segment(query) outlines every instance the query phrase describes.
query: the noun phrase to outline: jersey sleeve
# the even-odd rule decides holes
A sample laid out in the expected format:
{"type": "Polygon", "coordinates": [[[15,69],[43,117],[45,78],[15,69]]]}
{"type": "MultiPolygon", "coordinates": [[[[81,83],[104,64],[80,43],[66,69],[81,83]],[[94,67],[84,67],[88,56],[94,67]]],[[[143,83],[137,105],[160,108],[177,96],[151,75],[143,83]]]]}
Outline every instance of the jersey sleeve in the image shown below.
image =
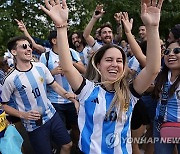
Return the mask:
{"type": "Polygon", "coordinates": [[[76,94],[78,98],[80,103],[84,102],[89,96],[94,89],[95,85],[94,82],[92,82],[84,78],[82,82],[82,83],[77,91],[75,91],[75,95],[76,94]]]}
{"type": "Polygon", "coordinates": [[[75,49],[70,48],[71,56],[73,61],[77,61],[75,62],[81,61],[79,54],[78,55],[77,51],[73,50],[75,49]]]}
{"type": "Polygon", "coordinates": [[[45,65],[46,65],[46,60],[45,53],[42,53],[40,57],[39,61],[45,65]]]}
{"type": "Polygon", "coordinates": [[[130,98],[133,105],[134,106],[141,97],[142,96],[138,94],[135,90],[133,86],[133,84],[132,82],[129,86],[129,87],[131,94],[131,98],[130,98]]]}
{"type": "Polygon", "coordinates": [[[100,45],[96,40],[95,42],[91,48],[92,48],[92,50],[96,52],[98,49],[102,47],[101,43],[100,45]]]}

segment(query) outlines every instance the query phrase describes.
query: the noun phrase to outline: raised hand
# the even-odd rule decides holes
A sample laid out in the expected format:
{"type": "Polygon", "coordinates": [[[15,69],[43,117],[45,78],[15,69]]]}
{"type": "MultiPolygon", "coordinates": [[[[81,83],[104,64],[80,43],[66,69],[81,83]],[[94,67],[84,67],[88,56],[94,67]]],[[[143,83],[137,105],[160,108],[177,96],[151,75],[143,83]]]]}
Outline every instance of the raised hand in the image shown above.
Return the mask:
{"type": "Polygon", "coordinates": [[[160,14],[163,1],[164,0],[159,0],[157,3],[157,0],[145,0],[141,0],[141,18],[145,26],[158,26],[159,24],[160,18],[160,14]],[[152,3],[150,2],[152,1],[152,3]]]}
{"type": "Polygon", "coordinates": [[[26,27],[22,20],[18,21],[20,20],[15,19],[16,23],[17,21],[18,27],[22,32],[27,31],[26,27]]]}
{"type": "Polygon", "coordinates": [[[127,33],[131,32],[133,24],[133,20],[132,17],[129,21],[128,13],[127,12],[123,12],[121,16],[121,19],[123,23],[125,33],[127,33]]]}
{"type": "Polygon", "coordinates": [[[56,26],[66,25],[67,24],[68,16],[68,10],[66,2],[66,0],[62,0],[62,4],[61,5],[59,0],[50,0],[50,3],[49,0],[45,0],[46,9],[44,6],[41,6],[41,9],[48,15],[49,15],[54,22],[56,26]]]}
{"type": "Polygon", "coordinates": [[[105,12],[103,9],[103,5],[101,4],[102,5],[97,5],[95,11],[93,15],[93,17],[98,19],[102,17],[105,12]]]}
{"type": "Polygon", "coordinates": [[[122,13],[123,12],[118,12],[120,13],[115,13],[114,16],[114,18],[119,25],[121,23],[122,13]]]}

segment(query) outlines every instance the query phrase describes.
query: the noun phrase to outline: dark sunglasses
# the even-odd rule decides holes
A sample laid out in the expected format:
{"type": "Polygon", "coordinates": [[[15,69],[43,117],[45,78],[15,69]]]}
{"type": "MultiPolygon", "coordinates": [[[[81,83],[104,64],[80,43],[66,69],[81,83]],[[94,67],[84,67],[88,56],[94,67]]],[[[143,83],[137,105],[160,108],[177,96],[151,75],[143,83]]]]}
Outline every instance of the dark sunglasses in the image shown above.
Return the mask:
{"type": "Polygon", "coordinates": [[[161,49],[165,48],[165,45],[163,43],[161,46],[161,49]]]}
{"type": "Polygon", "coordinates": [[[180,48],[174,48],[173,50],[169,49],[167,49],[164,51],[164,55],[169,55],[170,52],[173,51],[175,55],[176,54],[179,54],[180,52],[180,48]]]}
{"type": "Polygon", "coordinates": [[[32,50],[32,44],[23,44],[19,46],[23,49],[27,49],[28,47],[29,46],[32,50]]]}

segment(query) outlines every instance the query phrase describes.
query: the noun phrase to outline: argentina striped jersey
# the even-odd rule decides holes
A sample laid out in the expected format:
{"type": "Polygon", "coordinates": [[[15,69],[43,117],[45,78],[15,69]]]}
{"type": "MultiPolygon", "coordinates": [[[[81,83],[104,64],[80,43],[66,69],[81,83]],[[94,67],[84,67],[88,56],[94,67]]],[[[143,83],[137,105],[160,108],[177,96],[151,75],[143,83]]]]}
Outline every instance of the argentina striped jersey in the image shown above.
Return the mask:
{"type": "Polygon", "coordinates": [[[80,104],[80,108],[78,116],[78,123],[80,131],[79,148],[86,154],[122,154],[120,153],[128,154],[132,154],[131,144],[126,140],[130,139],[131,135],[130,124],[132,113],[134,106],[137,101],[138,97],[134,97],[131,93],[130,105],[128,111],[123,113],[123,118],[122,122],[116,119],[117,117],[116,110],[112,110],[108,117],[105,116],[107,111],[114,96],[114,92],[109,92],[105,90],[99,85],[98,85],[93,82],[84,79],[83,83],[80,88],[76,93],[78,97],[80,104]]]}
{"type": "MultiPolygon", "coordinates": [[[[6,78],[2,88],[2,93],[1,98],[4,103],[9,101],[10,99],[10,95],[15,101],[14,102],[17,110],[24,112],[27,112],[31,110],[36,110],[38,106],[42,106],[42,112],[43,124],[47,122],[55,114],[55,110],[50,101],[47,97],[46,92],[46,84],[51,84],[55,81],[54,80],[50,72],[45,65],[39,62],[35,63],[32,63],[32,66],[30,70],[26,71],[20,71],[16,69],[13,70],[6,78]]],[[[38,125],[37,127],[34,120],[24,120],[22,119],[24,125],[27,131],[32,131],[37,128],[39,127],[38,125]]]]}
{"type": "Polygon", "coordinates": [[[85,66],[87,66],[89,61],[89,55],[91,48],[88,46],[86,46],[81,52],[77,52],[79,55],[81,59],[81,60],[85,66]]]}
{"type": "MultiPolygon", "coordinates": [[[[47,94],[48,100],[49,98],[52,103],[58,103],[60,104],[73,103],[69,100],[64,98],[58,94],[49,86],[47,86],[47,94]]],[[[59,55],[52,51],[52,50],[48,51],[50,52],[49,55],[48,66],[47,66],[50,71],[57,67],[58,65],[59,67],[59,55]]],[[[60,74],[56,74],[58,75],[53,75],[54,78],[57,83],[63,87],[66,91],[71,92],[72,92],[71,86],[69,84],[65,76],[60,74]]],[[[71,51],[73,59],[77,60],[75,61],[80,61],[80,59],[76,51],[72,50],[71,51]]],[[[46,65],[47,60],[45,56],[45,53],[43,53],[40,58],[40,61],[46,65]]]]}

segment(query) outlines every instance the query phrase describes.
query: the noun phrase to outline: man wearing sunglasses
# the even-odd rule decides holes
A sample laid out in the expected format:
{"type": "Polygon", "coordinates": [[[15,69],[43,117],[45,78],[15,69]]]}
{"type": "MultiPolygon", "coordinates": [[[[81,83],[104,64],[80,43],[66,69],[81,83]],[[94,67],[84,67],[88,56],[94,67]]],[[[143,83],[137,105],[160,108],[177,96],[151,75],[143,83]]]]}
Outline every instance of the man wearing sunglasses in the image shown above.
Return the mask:
{"type": "MultiPolygon", "coordinates": [[[[42,53],[40,57],[39,61],[45,64],[46,66],[50,71],[54,78],[56,82],[62,86],[63,88],[69,92],[73,92],[66,78],[63,74],[63,71],[60,65],[59,57],[57,53],[57,31],[52,29],[49,33],[48,39],[51,48],[46,48],[35,42],[29,33],[23,21],[15,19],[18,25],[19,30],[27,37],[32,41],[33,50],[34,49],[41,52],[42,53]]],[[[77,114],[76,109],[73,102],[69,100],[64,98],[54,91],[51,87],[52,86],[47,86],[47,96],[56,110],[59,114],[61,118],[66,125],[68,130],[71,130],[71,135],[73,143],[73,145],[72,149],[76,149],[78,142],[79,134],[77,122],[77,114]]],[[[73,64],[77,69],[80,73],[84,74],[86,69],[81,60],[77,52],[74,50],[70,48],[73,64]]]]}
{"type": "Polygon", "coordinates": [[[15,59],[15,66],[13,70],[9,73],[4,82],[2,89],[2,93],[1,97],[3,106],[6,112],[10,115],[15,116],[21,118],[22,122],[28,133],[30,141],[34,149],[35,153],[39,154],[43,153],[48,154],[52,154],[51,145],[51,139],[60,147],[61,145],[61,153],[69,154],[72,144],[70,137],[61,119],[53,106],[50,101],[47,97],[46,92],[46,84],[50,85],[58,94],[67,99],[74,101],[75,97],[74,93],[69,93],[58,84],[54,79],[47,67],[43,64],[39,62],[31,62],[32,56],[32,49],[31,42],[28,38],[24,36],[15,37],[10,40],[7,45],[9,50],[13,55],[15,59]],[[10,99],[11,94],[15,102],[15,108],[8,106],[7,103],[10,99]],[[39,123],[36,122],[42,118],[42,121],[39,123]],[[38,110],[41,109],[41,111],[38,110]]]}

